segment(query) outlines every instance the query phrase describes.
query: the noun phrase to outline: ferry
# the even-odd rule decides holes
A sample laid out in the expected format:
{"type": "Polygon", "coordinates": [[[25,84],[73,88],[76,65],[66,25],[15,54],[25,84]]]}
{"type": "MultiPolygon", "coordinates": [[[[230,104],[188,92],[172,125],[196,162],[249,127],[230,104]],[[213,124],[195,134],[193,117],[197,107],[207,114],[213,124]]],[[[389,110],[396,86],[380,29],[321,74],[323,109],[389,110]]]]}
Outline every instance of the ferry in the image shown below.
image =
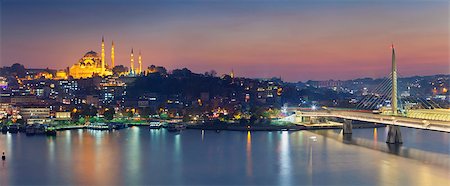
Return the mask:
{"type": "Polygon", "coordinates": [[[103,123],[95,123],[93,124],[92,124],[87,127],[88,129],[97,130],[112,130],[112,125],[110,125],[103,123]]]}
{"type": "Polygon", "coordinates": [[[150,122],[149,129],[158,129],[162,128],[162,126],[161,122],[150,122]]]}

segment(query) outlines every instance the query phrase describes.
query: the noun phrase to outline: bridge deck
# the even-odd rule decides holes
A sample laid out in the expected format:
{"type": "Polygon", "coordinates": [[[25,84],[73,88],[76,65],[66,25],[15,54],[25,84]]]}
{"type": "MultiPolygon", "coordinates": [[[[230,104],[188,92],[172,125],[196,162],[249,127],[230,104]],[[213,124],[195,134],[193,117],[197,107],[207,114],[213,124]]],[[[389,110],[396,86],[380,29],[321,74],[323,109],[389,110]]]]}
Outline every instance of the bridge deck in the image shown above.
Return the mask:
{"type": "Polygon", "coordinates": [[[414,128],[423,129],[433,130],[445,132],[450,132],[450,122],[445,121],[429,120],[418,119],[414,118],[410,118],[399,116],[392,116],[377,114],[368,113],[353,111],[335,111],[329,110],[327,111],[319,111],[301,112],[301,116],[333,117],[370,122],[391,125],[395,125],[414,128]]]}

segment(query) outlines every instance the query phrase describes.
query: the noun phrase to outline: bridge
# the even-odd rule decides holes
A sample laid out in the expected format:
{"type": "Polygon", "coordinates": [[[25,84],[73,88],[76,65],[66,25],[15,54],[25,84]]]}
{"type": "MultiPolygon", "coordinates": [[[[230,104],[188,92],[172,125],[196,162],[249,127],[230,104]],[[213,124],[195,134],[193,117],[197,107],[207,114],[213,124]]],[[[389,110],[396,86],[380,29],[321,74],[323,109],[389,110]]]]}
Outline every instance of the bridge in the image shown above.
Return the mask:
{"type": "MultiPolygon", "coordinates": [[[[346,135],[352,134],[352,121],[361,121],[388,125],[388,135],[386,143],[393,144],[401,144],[402,142],[400,127],[406,127],[420,129],[431,130],[443,132],[450,132],[450,109],[429,109],[433,112],[416,110],[409,113],[412,114],[403,114],[399,107],[401,107],[401,102],[397,93],[397,69],[394,46],[392,44],[392,69],[390,75],[389,81],[383,82],[381,87],[374,88],[384,93],[378,93],[366,96],[364,99],[360,100],[358,106],[367,107],[371,108],[389,100],[390,102],[390,107],[388,111],[383,111],[383,113],[374,113],[370,110],[363,111],[363,110],[338,109],[310,110],[302,111],[298,108],[289,108],[291,109],[295,109],[295,114],[285,118],[285,119],[297,124],[301,123],[305,123],[305,117],[311,121],[311,118],[337,118],[344,119],[343,128],[343,134],[346,135]]],[[[426,104],[427,100],[418,98],[424,105],[424,107],[429,107],[433,105],[433,103],[426,104]]]]}
{"type": "Polygon", "coordinates": [[[325,111],[306,111],[301,112],[301,111],[296,112],[295,117],[294,123],[300,123],[305,120],[301,117],[330,117],[339,118],[351,121],[353,120],[357,121],[361,121],[389,125],[405,127],[420,129],[431,130],[443,132],[450,132],[450,121],[428,120],[421,119],[415,118],[410,118],[402,116],[398,116],[375,114],[371,113],[354,111],[348,110],[327,110],[325,111]]]}

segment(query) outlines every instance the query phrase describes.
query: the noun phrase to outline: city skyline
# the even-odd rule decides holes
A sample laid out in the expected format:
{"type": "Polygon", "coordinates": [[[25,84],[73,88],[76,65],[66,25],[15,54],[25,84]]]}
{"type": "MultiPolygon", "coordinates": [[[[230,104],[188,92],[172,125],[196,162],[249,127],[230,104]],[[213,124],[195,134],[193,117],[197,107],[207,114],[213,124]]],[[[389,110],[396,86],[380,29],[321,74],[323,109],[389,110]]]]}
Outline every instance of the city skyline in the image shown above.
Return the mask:
{"type": "Polygon", "coordinates": [[[50,1],[27,1],[2,1],[1,6],[1,35],[1,66],[8,66],[14,63],[20,63],[31,68],[45,68],[64,69],[76,63],[80,56],[92,49],[99,54],[101,37],[105,36],[106,52],[106,63],[110,64],[111,41],[115,43],[115,64],[129,66],[130,48],[141,49],[144,67],[151,65],[166,66],[169,70],[186,67],[198,73],[215,70],[220,74],[228,73],[233,69],[238,76],[256,78],[281,77],[287,81],[326,80],[329,79],[344,80],[362,77],[381,77],[389,75],[390,46],[393,42],[396,46],[399,73],[403,76],[446,74],[450,71],[448,58],[448,2],[385,2],[378,4],[371,2],[350,3],[326,2],[313,3],[308,1],[275,3],[271,2],[258,3],[242,2],[193,2],[188,3],[132,1],[126,4],[122,1],[104,4],[100,1],[88,3],[84,1],[78,2],[50,1]],[[359,26],[369,21],[373,24],[359,26]]]}

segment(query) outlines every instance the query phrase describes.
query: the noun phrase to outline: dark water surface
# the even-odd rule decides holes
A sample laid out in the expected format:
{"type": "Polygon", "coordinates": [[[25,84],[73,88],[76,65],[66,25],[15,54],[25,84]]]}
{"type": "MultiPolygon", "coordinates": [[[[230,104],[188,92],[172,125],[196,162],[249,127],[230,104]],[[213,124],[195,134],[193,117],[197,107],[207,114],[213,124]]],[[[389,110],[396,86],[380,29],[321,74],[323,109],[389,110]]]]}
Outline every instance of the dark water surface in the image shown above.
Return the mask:
{"type": "Polygon", "coordinates": [[[352,136],[343,137],[340,130],[280,132],[256,132],[224,131],[218,133],[214,131],[186,130],[180,133],[171,133],[163,129],[150,131],[146,128],[134,127],[122,130],[110,132],[102,131],[76,130],[59,132],[56,137],[36,136],[25,136],[25,134],[8,134],[0,135],[0,151],[5,151],[8,159],[0,164],[0,185],[66,185],[70,184],[87,185],[141,185],[145,184],[172,185],[241,185],[246,184],[259,185],[448,185],[450,181],[450,134],[405,128],[401,129],[404,141],[403,146],[388,146],[385,142],[387,128],[369,129],[354,129],[352,136]]]}

